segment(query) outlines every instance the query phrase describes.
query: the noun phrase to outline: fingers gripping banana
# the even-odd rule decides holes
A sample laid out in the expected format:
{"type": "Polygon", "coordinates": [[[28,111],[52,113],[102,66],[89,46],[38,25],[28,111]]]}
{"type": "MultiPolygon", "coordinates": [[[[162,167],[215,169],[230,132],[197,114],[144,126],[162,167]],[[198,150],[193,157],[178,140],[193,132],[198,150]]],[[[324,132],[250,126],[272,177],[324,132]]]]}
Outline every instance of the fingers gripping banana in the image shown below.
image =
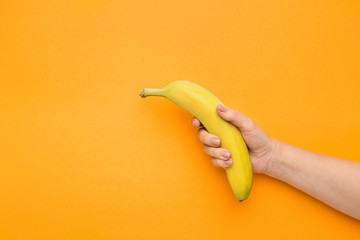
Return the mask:
{"type": "Polygon", "coordinates": [[[217,104],[222,104],[219,99],[206,89],[194,83],[186,81],[175,81],[163,88],[156,89],[146,88],[140,91],[140,97],[157,96],[165,97],[170,100],[196,117],[208,131],[208,132],[217,136],[221,139],[221,147],[227,149],[231,152],[233,163],[231,167],[226,168],[226,172],[229,183],[238,200],[241,201],[248,198],[252,187],[253,177],[251,162],[247,148],[240,131],[236,126],[218,116],[216,110],[217,104]]]}

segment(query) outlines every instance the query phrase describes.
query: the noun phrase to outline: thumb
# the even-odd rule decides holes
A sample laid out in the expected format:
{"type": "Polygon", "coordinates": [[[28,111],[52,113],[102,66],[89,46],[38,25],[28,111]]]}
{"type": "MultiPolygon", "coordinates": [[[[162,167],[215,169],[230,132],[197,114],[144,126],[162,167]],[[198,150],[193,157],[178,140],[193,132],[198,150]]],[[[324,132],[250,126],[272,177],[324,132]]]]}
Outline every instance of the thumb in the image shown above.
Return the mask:
{"type": "Polygon", "coordinates": [[[219,116],[235,125],[236,126],[240,129],[240,131],[244,132],[253,130],[255,128],[255,124],[253,120],[247,117],[241,113],[233,109],[227,108],[224,106],[219,104],[216,109],[219,116]]]}

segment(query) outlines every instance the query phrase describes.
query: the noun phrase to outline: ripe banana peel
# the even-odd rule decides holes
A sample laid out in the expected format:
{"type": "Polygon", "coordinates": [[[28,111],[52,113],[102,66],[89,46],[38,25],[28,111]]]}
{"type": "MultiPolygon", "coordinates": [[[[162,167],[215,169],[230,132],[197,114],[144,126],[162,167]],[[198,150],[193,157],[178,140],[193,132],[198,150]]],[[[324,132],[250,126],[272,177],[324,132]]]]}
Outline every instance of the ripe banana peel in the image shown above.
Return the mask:
{"type": "Polygon", "coordinates": [[[226,168],[226,172],[229,183],[239,202],[248,198],[252,187],[253,179],[253,175],[251,163],[247,147],[239,129],[231,123],[221,118],[217,113],[216,108],[218,104],[222,104],[219,99],[206,89],[194,83],[187,81],[175,81],[162,88],[145,88],[140,91],[140,96],[144,98],[150,96],[159,96],[167,98],[196,117],[201,122],[208,132],[217,136],[221,139],[221,147],[230,151],[233,162],[231,167],[226,168]]]}

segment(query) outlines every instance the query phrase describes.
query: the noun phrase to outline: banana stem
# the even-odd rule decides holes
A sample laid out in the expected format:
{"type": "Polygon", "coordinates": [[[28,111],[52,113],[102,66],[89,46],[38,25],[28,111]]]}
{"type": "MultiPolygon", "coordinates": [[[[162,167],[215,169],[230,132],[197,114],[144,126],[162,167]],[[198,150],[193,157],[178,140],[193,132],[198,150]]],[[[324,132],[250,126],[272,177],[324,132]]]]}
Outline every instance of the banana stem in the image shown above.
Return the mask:
{"type": "Polygon", "coordinates": [[[141,90],[140,89],[140,93],[139,95],[144,98],[148,96],[165,96],[163,95],[164,93],[164,89],[160,88],[145,88],[141,90]]]}

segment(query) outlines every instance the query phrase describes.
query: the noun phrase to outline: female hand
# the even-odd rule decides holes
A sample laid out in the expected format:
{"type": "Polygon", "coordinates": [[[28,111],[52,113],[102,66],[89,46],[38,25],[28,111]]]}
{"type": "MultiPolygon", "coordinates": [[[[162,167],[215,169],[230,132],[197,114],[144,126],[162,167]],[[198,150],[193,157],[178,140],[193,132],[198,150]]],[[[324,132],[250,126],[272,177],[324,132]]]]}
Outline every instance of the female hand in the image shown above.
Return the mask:
{"type": "MultiPolygon", "coordinates": [[[[239,128],[248,147],[254,173],[255,172],[262,173],[266,172],[274,154],[275,145],[273,139],[268,136],[256,123],[239,112],[235,110],[227,108],[219,104],[216,109],[219,116],[235,125],[239,128]]],[[[200,141],[204,143],[204,151],[211,156],[211,161],[215,167],[216,166],[225,168],[232,166],[231,153],[226,149],[220,148],[221,140],[220,138],[207,132],[198,119],[194,118],[191,123],[195,127],[200,127],[198,134],[200,141]]]]}
{"type": "MultiPolygon", "coordinates": [[[[359,162],[342,159],[311,152],[271,138],[258,126],[253,121],[237,111],[218,105],[217,112],[219,116],[237,126],[240,130],[247,145],[254,172],[262,173],[287,183],[329,205],[336,209],[357,219],[360,219],[360,190],[359,186],[360,178],[360,164],[359,162]]],[[[224,153],[229,151],[219,147],[221,139],[207,132],[205,128],[200,128],[197,135],[204,144],[204,151],[212,157],[211,160],[214,165],[225,168],[231,166],[231,157],[225,157],[224,153]]],[[[198,119],[193,118],[193,127],[200,127],[201,125],[198,119]]]]}

